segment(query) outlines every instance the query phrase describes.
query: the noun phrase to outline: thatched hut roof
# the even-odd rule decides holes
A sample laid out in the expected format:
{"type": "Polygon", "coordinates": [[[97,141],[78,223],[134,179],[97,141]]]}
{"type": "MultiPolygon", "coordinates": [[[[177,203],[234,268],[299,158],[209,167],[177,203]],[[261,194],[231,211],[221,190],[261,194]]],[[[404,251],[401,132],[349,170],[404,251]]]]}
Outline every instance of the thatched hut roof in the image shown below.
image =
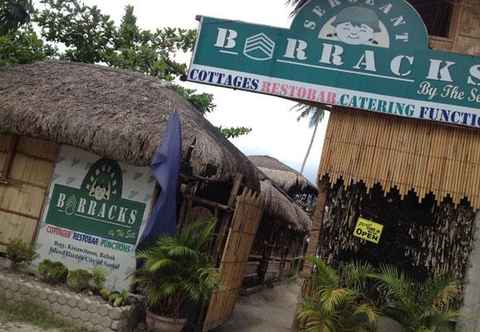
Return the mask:
{"type": "Polygon", "coordinates": [[[305,177],[297,171],[274,158],[269,156],[249,156],[249,159],[263,172],[286,192],[290,194],[296,192],[300,192],[310,194],[310,193],[317,194],[318,192],[317,188],[305,177]]]}
{"type": "Polygon", "coordinates": [[[139,74],[100,66],[75,63],[57,62],[42,62],[34,64],[0,68],[0,131],[13,133],[75,146],[92,151],[103,156],[140,166],[148,165],[163,136],[169,114],[175,111],[179,113],[183,127],[183,152],[184,158],[189,155],[188,150],[194,145],[189,163],[193,174],[214,179],[223,180],[231,179],[237,173],[243,174],[249,187],[253,189],[259,189],[257,171],[247,158],[226,139],[190,104],[156,79],[139,74]]]}
{"type": "Polygon", "coordinates": [[[308,232],[311,227],[312,221],[306,212],[298,205],[270,179],[262,173],[261,176],[261,192],[264,199],[264,210],[266,215],[276,220],[283,221],[291,225],[296,229],[301,231],[308,232]]]}

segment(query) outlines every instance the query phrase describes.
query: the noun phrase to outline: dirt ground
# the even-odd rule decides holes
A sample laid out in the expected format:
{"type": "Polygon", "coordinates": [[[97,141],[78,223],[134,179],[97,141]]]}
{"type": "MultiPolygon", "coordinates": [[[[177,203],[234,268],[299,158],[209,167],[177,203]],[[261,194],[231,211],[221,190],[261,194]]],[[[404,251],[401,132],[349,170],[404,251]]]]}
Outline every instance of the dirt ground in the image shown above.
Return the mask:
{"type": "MultiPolygon", "coordinates": [[[[15,322],[4,322],[0,321],[0,331],[3,332],[44,332],[45,330],[38,328],[28,324],[15,322]]],[[[55,332],[58,330],[48,330],[51,332],[55,332]]]]}
{"type": "Polygon", "coordinates": [[[236,306],[232,319],[223,327],[215,330],[215,332],[290,332],[296,307],[299,288],[294,282],[290,284],[278,286],[247,297],[242,296],[236,306]]]}

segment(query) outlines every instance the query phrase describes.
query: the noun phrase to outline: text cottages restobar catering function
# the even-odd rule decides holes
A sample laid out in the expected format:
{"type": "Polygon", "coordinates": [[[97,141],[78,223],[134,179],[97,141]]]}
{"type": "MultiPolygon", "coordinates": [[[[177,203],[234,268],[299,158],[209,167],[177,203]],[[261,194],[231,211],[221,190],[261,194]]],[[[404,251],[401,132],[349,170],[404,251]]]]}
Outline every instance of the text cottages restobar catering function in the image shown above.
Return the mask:
{"type": "Polygon", "coordinates": [[[413,7],[405,1],[369,0],[358,1],[324,0],[314,0],[307,3],[297,12],[290,29],[285,29],[216,18],[200,17],[200,30],[188,76],[189,81],[313,102],[335,105],[412,118],[480,128],[480,58],[432,50],[428,48],[428,34],[422,19],[413,7]]]}

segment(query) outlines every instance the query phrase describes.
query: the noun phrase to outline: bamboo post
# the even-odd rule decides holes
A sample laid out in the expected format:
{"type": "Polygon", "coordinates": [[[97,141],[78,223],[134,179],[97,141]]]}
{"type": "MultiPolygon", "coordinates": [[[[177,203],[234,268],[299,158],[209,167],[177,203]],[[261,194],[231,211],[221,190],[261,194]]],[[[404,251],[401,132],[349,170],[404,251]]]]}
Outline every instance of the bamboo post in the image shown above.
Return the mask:
{"type": "MultiPolygon", "coordinates": [[[[328,196],[328,192],[330,185],[328,177],[325,177],[320,180],[319,187],[319,191],[316,208],[312,219],[312,228],[310,232],[310,239],[307,248],[305,257],[311,256],[315,256],[319,242],[320,238],[320,230],[322,223],[328,196]]],[[[312,272],[312,264],[305,259],[303,268],[300,274],[300,278],[299,282],[303,285],[304,284],[304,280],[309,278],[312,272]]],[[[298,322],[296,316],[297,309],[294,316],[292,327],[292,331],[298,331],[298,322]]],[[[303,301],[302,292],[301,290],[298,295],[297,310],[301,305],[303,301]]]]}
{"type": "MultiPolygon", "coordinates": [[[[317,200],[317,204],[312,219],[312,228],[310,232],[310,238],[306,253],[306,256],[315,256],[319,241],[320,237],[320,228],[323,220],[323,216],[326,206],[329,186],[329,179],[326,177],[320,181],[319,186],[319,192],[317,200]]],[[[309,262],[305,262],[302,272],[302,276],[308,277],[311,274],[312,266],[309,262]]]]}

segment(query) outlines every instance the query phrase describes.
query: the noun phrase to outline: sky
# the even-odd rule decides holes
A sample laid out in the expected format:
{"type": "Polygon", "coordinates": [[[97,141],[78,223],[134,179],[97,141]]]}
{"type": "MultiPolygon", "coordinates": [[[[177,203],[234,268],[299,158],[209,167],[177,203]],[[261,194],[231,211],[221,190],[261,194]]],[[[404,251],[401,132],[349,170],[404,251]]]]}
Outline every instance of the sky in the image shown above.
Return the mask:
{"type": "MultiPolygon", "coordinates": [[[[224,127],[239,126],[251,127],[253,131],[249,135],[231,140],[245,155],[268,155],[278,159],[293,168],[299,170],[306,153],[313,131],[308,125],[307,119],[297,123],[298,113],[291,110],[295,103],[281,98],[191,83],[182,83],[185,87],[193,88],[200,92],[211,93],[215,98],[216,110],[206,118],[215,125],[224,127]]],[[[125,6],[129,4],[134,6],[138,24],[141,28],[154,30],[158,28],[171,27],[194,29],[198,28],[198,23],[194,18],[199,15],[230,19],[281,27],[289,27],[291,21],[290,10],[285,4],[286,0],[243,0],[239,1],[225,0],[177,0],[173,1],[161,0],[83,0],[86,5],[96,5],[119,25],[124,12],[125,6]]],[[[320,159],[328,117],[323,120],[319,128],[312,151],[304,173],[313,183],[316,179],[316,175],[320,159]]],[[[184,62],[190,62],[191,54],[185,55],[184,62]]]]}

